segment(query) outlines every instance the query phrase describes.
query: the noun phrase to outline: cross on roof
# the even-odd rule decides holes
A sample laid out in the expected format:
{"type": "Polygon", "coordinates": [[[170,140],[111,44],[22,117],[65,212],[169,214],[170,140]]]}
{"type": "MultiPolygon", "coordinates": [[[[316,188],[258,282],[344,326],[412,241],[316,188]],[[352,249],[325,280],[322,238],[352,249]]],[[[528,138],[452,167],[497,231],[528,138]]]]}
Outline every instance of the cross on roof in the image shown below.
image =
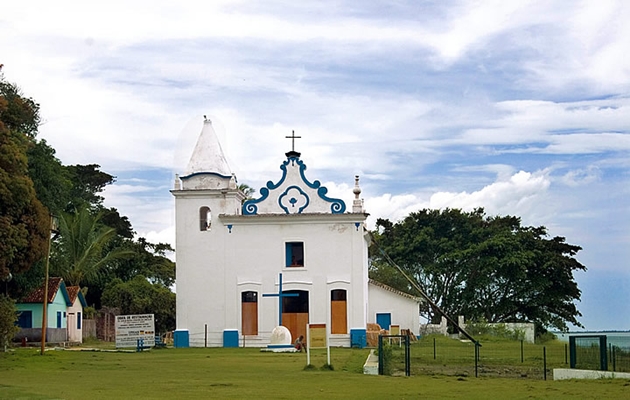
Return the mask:
{"type": "Polygon", "coordinates": [[[295,136],[295,133],[293,129],[292,131],[292,136],[287,136],[284,138],[288,138],[292,139],[292,150],[294,153],[295,149],[294,147],[295,143],[295,139],[297,138],[301,138],[301,136],[295,136]]]}
{"type": "Polygon", "coordinates": [[[278,297],[279,303],[279,321],[278,326],[282,326],[282,308],[283,298],[286,297],[295,297],[300,296],[296,293],[283,293],[282,288],[282,273],[280,273],[279,276],[279,290],[277,294],[276,293],[268,294],[263,294],[263,297],[278,297]]]}

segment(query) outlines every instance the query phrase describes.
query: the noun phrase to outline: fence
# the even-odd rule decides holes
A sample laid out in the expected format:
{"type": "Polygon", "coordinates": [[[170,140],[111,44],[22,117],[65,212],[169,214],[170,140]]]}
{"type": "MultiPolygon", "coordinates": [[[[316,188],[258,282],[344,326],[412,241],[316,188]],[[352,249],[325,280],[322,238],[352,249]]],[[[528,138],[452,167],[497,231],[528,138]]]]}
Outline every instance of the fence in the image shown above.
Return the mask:
{"type": "MultiPolygon", "coordinates": [[[[433,335],[421,338],[418,342],[411,344],[409,357],[411,374],[416,375],[439,374],[466,377],[485,376],[538,379],[546,379],[552,368],[568,368],[569,364],[568,344],[556,341],[543,345],[527,343],[523,341],[511,341],[503,339],[483,338],[478,347],[473,342],[447,338],[442,336],[433,335]]],[[[404,347],[394,343],[386,350],[391,352],[392,365],[391,374],[404,374],[400,369],[403,364],[404,352],[404,347]]]]}
{"type": "Polygon", "coordinates": [[[601,370],[617,372],[630,372],[630,341],[627,336],[603,335],[575,335],[569,336],[570,356],[570,362],[571,368],[595,370],[601,370]]]}
{"type": "MultiPolygon", "coordinates": [[[[488,337],[479,338],[480,347],[469,341],[453,339],[438,335],[424,337],[410,345],[409,355],[405,355],[405,349],[395,341],[385,348],[390,364],[386,369],[393,375],[404,375],[405,357],[410,360],[410,370],[412,375],[430,375],[437,374],[466,377],[503,377],[533,379],[551,379],[553,368],[569,368],[571,363],[569,343],[558,341],[551,341],[544,344],[535,344],[519,341],[488,337]]],[[[630,372],[630,348],[623,342],[609,338],[606,357],[606,367],[607,371],[630,372]]],[[[574,367],[585,369],[601,369],[599,347],[595,349],[590,346],[578,349],[578,364],[574,367]]]]}

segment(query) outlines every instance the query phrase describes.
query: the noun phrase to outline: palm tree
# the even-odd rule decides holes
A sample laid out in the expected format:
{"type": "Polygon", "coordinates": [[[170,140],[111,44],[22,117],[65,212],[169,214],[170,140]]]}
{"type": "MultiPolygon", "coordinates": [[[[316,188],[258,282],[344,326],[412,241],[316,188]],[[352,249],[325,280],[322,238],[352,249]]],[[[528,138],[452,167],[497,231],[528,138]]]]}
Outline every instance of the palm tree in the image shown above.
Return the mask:
{"type": "Polygon", "coordinates": [[[116,236],[116,230],[100,223],[102,213],[92,214],[88,208],[83,208],[73,213],[63,213],[59,219],[59,234],[55,241],[52,263],[52,271],[61,276],[69,286],[86,285],[96,281],[106,266],[117,260],[128,258],[134,255],[133,251],[127,250],[117,247],[111,247],[110,244],[116,236]]]}
{"type": "Polygon", "coordinates": [[[239,190],[245,194],[246,198],[245,200],[248,200],[253,198],[252,196],[256,191],[257,190],[253,188],[246,184],[240,184],[238,187],[239,190]]]}

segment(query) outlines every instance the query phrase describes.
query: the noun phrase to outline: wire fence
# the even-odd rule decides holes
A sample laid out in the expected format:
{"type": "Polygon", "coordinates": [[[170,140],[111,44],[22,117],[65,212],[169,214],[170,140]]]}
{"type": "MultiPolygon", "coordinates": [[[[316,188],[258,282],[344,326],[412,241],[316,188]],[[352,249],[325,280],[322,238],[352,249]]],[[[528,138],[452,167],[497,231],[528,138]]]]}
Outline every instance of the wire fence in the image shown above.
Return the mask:
{"type": "MultiPolygon", "coordinates": [[[[542,344],[527,343],[520,341],[483,337],[479,339],[480,347],[467,340],[452,339],[444,336],[426,336],[411,344],[409,354],[411,375],[445,375],[465,377],[502,377],[536,379],[552,379],[553,368],[570,368],[570,351],[568,342],[552,341],[542,344]]],[[[630,372],[630,348],[610,345],[608,351],[608,360],[607,371],[630,372]]],[[[390,353],[388,357],[390,365],[385,368],[393,375],[402,375],[405,367],[405,349],[395,341],[388,344],[386,351],[390,353]]],[[[583,352],[581,359],[585,361],[578,368],[589,369],[601,369],[599,364],[590,363],[590,348],[578,350],[583,352]]]]}

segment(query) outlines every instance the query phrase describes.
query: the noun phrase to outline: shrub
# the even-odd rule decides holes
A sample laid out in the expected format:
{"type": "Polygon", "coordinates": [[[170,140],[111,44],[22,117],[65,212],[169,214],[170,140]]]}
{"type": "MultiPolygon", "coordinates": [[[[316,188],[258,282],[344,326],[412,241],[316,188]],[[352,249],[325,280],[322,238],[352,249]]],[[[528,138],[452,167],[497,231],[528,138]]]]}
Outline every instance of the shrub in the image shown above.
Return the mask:
{"type": "Polygon", "coordinates": [[[6,348],[6,347],[15,335],[20,329],[16,324],[18,316],[14,301],[5,295],[0,295],[0,347],[6,348]]]}
{"type": "Polygon", "coordinates": [[[466,331],[473,336],[491,336],[513,340],[523,340],[525,337],[525,331],[521,329],[509,329],[506,324],[500,323],[489,323],[484,320],[474,322],[466,324],[466,331]]]}

